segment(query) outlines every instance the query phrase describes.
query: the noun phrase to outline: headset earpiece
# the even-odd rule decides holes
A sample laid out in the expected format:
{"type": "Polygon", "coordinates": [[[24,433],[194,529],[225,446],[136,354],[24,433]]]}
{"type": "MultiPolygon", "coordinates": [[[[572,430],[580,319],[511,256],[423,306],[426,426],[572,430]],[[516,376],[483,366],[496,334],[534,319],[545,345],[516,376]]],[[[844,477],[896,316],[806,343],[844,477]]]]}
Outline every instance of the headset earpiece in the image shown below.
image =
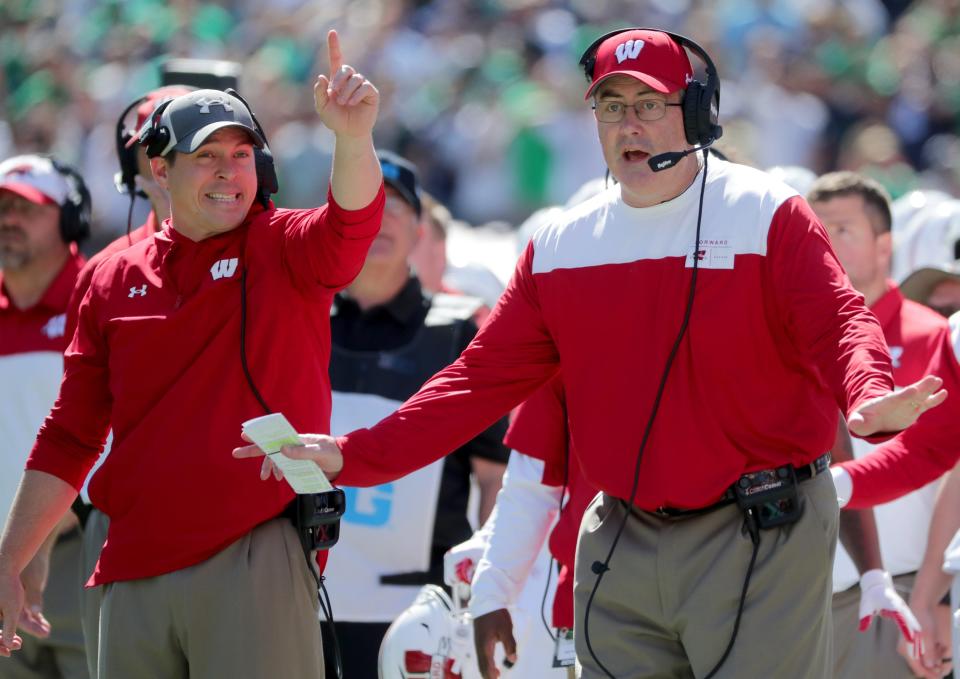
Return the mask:
{"type": "Polygon", "coordinates": [[[79,243],[89,237],[91,230],[91,195],[81,175],[74,169],[48,156],[54,168],[67,182],[69,190],[64,202],[60,207],[60,214],[59,229],[62,240],[66,243],[79,243]]]}
{"type": "Polygon", "coordinates": [[[167,127],[161,124],[163,114],[166,109],[174,99],[168,99],[160,104],[153,112],[150,118],[150,126],[144,129],[141,133],[138,141],[139,145],[145,146],[146,154],[149,158],[160,157],[170,141],[170,133],[167,127]]]}
{"type": "Polygon", "coordinates": [[[130,196],[135,195],[146,198],[145,194],[136,187],[135,177],[138,173],[137,160],[137,150],[135,145],[130,145],[130,140],[134,138],[138,131],[131,132],[126,128],[125,121],[130,112],[146,101],[147,97],[141,97],[125,108],[118,119],[115,133],[117,154],[120,170],[115,177],[115,185],[120,192],[130,196]]]}
{"type": "Polygon", "coordinates": [[[257,194],[260,201],[265,209],[269,203],[270,195],[277,193],[279,189],[279,184],[273,157],[268,145],[267,137],[253,110],[245,99],[234,88],[228,88],[224,92],[239,99],[247,109],[255,126],[255,130],[260,136],[264,143],[264,148],[254,148],[255,165],[258,182],[257,194]]]}

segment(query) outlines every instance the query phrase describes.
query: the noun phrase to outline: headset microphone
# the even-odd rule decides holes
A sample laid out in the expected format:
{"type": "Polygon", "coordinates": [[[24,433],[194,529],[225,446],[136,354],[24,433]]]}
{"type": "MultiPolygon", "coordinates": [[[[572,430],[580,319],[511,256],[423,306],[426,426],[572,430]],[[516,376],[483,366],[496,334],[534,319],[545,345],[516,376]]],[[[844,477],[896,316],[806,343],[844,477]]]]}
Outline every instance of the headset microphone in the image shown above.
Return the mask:
{"type": "Polygon", "coordinates": [[[708,143],[696,146],[681,152],[668,152],[656,155],[648,159],[648,164],[654,172],[659,172],[674,166],[687,155],[710,148],[716,140],[712,139],[708,143]]]}

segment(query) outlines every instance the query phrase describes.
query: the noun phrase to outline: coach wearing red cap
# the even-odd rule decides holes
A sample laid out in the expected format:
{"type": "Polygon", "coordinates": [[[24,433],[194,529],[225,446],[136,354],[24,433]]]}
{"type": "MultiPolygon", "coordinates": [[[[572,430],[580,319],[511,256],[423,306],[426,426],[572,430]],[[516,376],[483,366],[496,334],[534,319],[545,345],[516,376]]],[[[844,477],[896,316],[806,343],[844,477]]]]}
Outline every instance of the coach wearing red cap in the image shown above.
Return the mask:
{"type": "Polygon", "coordinates": [[[426,383],[395,415],[335,440],[320,436],[289,454],[310,457],[345,485],[382,484],[453,450],[561,371],[573,448],[585,480],[602,491],[586,511],[580,531],[575,574],[575,641],[583,677],[765,677],[822,679],[830,674],[830,575],[837,534],[837,500],[827,466],[841,408],[855,436],[883,436],[911,425],[920,413],[944,400],[938,379],[929,377],[894,394],[889,357],[880,327],[846,277],[819,222],[797,192],[759,171],[696,153],[722,134],[716,119],[719,82],[709,57],[691,41],[654,30],[631,29],[602,37],[583,55],[601,148],[616,185],[588,201],[566,211],[538,231],[519,260],[513,279],[479,334],[456,362],[426,383]],[[694,80],[684,45],[708,64],[706,82],[694,80]]]}
{"type": "MultiPolygon", "coordinates": [[[[13,157],[0,163],[0,405],[0,531],[5,527],[6,517],[38,428],[54,403],[63,372],[63,352],[68,343],[65,315],[70,294],[85,259],[78,253],[77,244],[89,235],[91,202],[87,187],[76,171],[50,157],[30,154],[13,157]]],[[[69,514],[51,534],[21,576],[27,599],[18,625],[25,634],[22,651],[12,660],[0,659],[0,675],[6,679],[88,679],[80,626],[78,569],[80,560],[80,539],[76,518],[69,514]]]]}
{"type": "Polygon", "coordinates": [[[16,651],[15,625],[23,599],[18,575],[52,525],[70,506],[113,427],[111,455],[91,479],[90,498],[110,519],[109,533],[89,585],[104,585],[97,671],[100,679],[143,679],[317,677],[323,674],[316,581],[298,533],[285,512],[295,495],[286,482],[260,483],[250,461],[245,468],[229,456],[240,440],[240,423],[274,409],[302,429],[330,426],[329,313],[333,295],[354,279],[380,226],[384,202],[382,176],[371,137],[380,102],[377,88],[343,61],[335,30],[328,37],[330,74],[319,76],[313,90],[318,117],[337,138],[327,204],[308,210],[278,210],[268,197],[278,189],[264,133],[247,104],[236,93],[202,89],[173,98],[152,112],[140,135],[155,178],[170,196],[171,215],[158,233],[106,259],[97,267],[80,305],[57,402],[38,433],[0,547],[0,656],[16,651]]]}

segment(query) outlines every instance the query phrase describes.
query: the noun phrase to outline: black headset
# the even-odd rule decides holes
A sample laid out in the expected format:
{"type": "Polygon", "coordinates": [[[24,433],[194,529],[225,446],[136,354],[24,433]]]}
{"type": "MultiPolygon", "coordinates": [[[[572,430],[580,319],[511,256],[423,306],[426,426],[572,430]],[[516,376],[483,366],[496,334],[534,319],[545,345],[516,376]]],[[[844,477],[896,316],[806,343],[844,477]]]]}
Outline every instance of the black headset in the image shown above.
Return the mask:
{"type": "Polygon", "coordinates": [[[718,115],[720,92],[720,82],[715,65],[709,55],[698,43],[687,37],[659,29],[632,27],[612,31],[600,37],[587,48],[581,57],[579,63],[583,68],[588,82],[592,82],[598,49],[605,41],[614,36],[625,32],[637,30],[647,30],[666,34],[683,48],[687,48],[702,60],[706,67],[706,84],[693,79],[687,85],[682,104],[682,111],[685,136],[688,143],[695,146],[702,146],[712,143],[722,136],[723,131],[718,122],[718,115]]]}
{"type": "Polygon", "coordinates": [[[62,240],[66,243],[80,243],[89,237],[91,232],[91,220],[92,203],[90,193],[82,177],[76,169],[49,156],[44,156],[49,159],[53,167],[65,180],[68,186],[68,192],[64,201],[60,206],[60,214],[59,229],[62,240]]]}
{"type": "Polygon", "coordinates": [[[125,108],[118,119],[115,132],[116,147],[120,170],[115,177],[115,184],[119,192],[132,197],[136,195],[146,199],[147,195],[136,187],[135,177],[139,173],[137,162],[136,148],[131,144],[128,148],[129,141],[136,136],[137,131],[130,132],[125,125],[125,120],[131,111],[147,101],[148,95],[134,101],[125,108]]]}
{"type": "MultiPolygon", "coordinates": [[[[238,99],[246,108],[254,125],[254,129],[260,136],[264,143],[263,148],[254,147],[255,166],[258,183],[257,193],[258,199],[265,208],[268,204],[270,195],[278,193],[279,187],[273,156],[269,149],[266,134],[250,106],[236,90],[229,88],[223,91],[238,99]]],[[[172,98],[160,103],[150,116],[150,125],[144,129],[137,142],[144,147],[149,158],[160,157],[170,141],[170,130],[160,122],[166,109],[176,98],[172,98]]]]}

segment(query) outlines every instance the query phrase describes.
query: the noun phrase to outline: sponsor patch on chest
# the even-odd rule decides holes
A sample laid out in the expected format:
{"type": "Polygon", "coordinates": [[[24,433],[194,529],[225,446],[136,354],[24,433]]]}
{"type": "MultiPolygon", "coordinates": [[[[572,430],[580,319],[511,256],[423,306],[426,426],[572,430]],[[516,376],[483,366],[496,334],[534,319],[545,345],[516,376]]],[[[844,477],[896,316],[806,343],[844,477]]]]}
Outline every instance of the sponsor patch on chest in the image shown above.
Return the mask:
{"type": "Polygon", "coordinates": [[[686,268],[693,268],[695,260],[698,260],[698,268],[705,269],[733,269],[735,256],[733,248],[727,240],[711,240],[705,239],[700,241],[699,247],[689,247],[685,263],[686,268]]]}

